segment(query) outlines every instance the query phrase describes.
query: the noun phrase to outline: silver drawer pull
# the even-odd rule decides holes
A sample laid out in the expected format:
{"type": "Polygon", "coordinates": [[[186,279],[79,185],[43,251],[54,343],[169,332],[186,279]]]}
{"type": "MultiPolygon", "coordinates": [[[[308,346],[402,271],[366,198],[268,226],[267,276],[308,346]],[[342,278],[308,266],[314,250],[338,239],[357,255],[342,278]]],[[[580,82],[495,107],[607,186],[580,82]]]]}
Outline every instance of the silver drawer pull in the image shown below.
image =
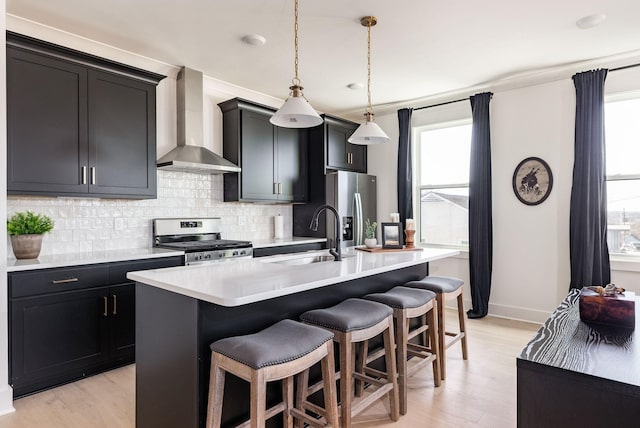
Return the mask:
{"type": "Polygon", "coordinates": [[[103,316],[106,317],[108,316],[108,300],[107,296],[102,296],[103,300],[104,308],[103,312],[103,316]]]}
{"type": "Polygon", "coordinates": [[[66,279],[58,280],[54,280],[53,279],[52,284],[61,284],[66,283],[77,282],[78,280],[78,278],[70,278],[66,279]]]}

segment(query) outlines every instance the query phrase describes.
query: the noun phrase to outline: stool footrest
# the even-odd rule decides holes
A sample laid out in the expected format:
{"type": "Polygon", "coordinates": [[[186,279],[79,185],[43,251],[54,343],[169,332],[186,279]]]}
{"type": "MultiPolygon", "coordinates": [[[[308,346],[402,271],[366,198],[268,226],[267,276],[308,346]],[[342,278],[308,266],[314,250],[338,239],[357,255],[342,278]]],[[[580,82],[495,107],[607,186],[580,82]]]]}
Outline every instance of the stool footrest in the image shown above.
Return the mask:
{"type": "Polygon", "coordinates": [[[352,417],[360,413],[367,408],[376,401],[386,394],[387,394],[392,390],[393,386],[391,383],[386,383],[385,385],[372,392],[371,394],[361,398],[355,398],[353,402],[351,407],[352,411],[352,417]]]}
{"type": "Polygon", "coordinates": [[[461,340],[466,336],[466,332],[454,333],[449,332],[445,332],[445,335],[451,337],[452,339],[446,342],[445,346],[447,349],[452,346],[456,343],[461,340]]]}
{"type": "Polygon", "coordinates": [[[387,380],[378,379],[370,376],[377,376],[382,377],[386,376],[386,373],[370,368],[364,368],[364,372],[371,375],[365,375],[357,372],[353,374],[353,378],[372,385],[379,387],[389,384],[387,380]]]}
{"type": "Polygon", "coordinates": [[[297,418],[305,422],[310,425],[321,427],[325,427],[327,423],[324,418],[316,419],[302,412],[297,409],[293,408],[294,409],[290,409],[290,413],[297,418]]]}

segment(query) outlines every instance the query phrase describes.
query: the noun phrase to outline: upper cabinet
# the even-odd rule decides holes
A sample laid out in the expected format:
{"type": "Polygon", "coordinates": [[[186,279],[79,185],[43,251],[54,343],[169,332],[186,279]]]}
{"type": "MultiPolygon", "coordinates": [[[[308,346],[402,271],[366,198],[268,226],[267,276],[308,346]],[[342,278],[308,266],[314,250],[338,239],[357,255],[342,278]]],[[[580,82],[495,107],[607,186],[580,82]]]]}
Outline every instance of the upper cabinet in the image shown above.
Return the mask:
{"type": "Polygon", "coordinates": [[[284,128],[274,126],[268,121],[276,110],[237,98],[219,104],[223,114],[223,156],[241,167],[241,173],[228,173],[224,175],[224,201],[269,202],[303,202],[307,200],[307,146],[305,130],[284,128]]]}
{"type": "Polygon", "coordinates": [[[324,120],[323,124],[311,130],[309,138],[311,144],[319,144],[325,146],[325,168],[330,169],[353,171],[367,173],[367,150],[366,146],[360,145],[355,145],[348,142],[348,139],[358,127],[358,124],[348,121],[327,115],[323,115],[324,120]]]}
{"type": "Polygon", "coordinates": [[[8,194],[19,195],[106,197],[111,198],[156,198],[156,85],[164,76],[144,71],[13,33],[7,33],[7,186],[8,194]]]}

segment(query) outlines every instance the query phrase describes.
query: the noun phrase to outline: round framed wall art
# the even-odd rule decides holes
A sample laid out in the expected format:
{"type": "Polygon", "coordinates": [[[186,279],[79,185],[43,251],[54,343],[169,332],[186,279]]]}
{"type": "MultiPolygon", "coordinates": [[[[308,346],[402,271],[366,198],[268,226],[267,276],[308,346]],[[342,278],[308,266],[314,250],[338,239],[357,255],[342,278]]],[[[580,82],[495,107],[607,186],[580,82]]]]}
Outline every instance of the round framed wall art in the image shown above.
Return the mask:
{"type": "Polygon", "coordinates": [[[545,161],[537,157],[528,157],[519,163],[514,172],[512,182],[513,190],[517,198],[523,203],[527,205],[538,205],[545,201],[551,192],[553,184],[553,177],[551,169],[545,161]]]}

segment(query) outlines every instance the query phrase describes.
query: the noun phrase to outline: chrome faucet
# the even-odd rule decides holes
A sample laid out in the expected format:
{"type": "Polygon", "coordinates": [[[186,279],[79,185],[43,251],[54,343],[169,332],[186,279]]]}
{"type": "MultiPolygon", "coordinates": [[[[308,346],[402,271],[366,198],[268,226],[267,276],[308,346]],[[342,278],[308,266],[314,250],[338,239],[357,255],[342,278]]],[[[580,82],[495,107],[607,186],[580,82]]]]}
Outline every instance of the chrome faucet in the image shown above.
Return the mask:
{"type": "Polygon", "coordinates": [[[329,253],[334,257],[334,261],[341,261],[342,257],[341,252],[341,246],[340,239],[341,229],[340,218],[338,213],[336,209],[330,205],[326,204],[318,207],[313,214],[311,222],[309,228],[314,231],[317,231],[318,227],[318,218],[320,213],[325,209],[330,211],[334,214],[335,218],[335,240],[336,250],[329,249],[329,253]]]}

